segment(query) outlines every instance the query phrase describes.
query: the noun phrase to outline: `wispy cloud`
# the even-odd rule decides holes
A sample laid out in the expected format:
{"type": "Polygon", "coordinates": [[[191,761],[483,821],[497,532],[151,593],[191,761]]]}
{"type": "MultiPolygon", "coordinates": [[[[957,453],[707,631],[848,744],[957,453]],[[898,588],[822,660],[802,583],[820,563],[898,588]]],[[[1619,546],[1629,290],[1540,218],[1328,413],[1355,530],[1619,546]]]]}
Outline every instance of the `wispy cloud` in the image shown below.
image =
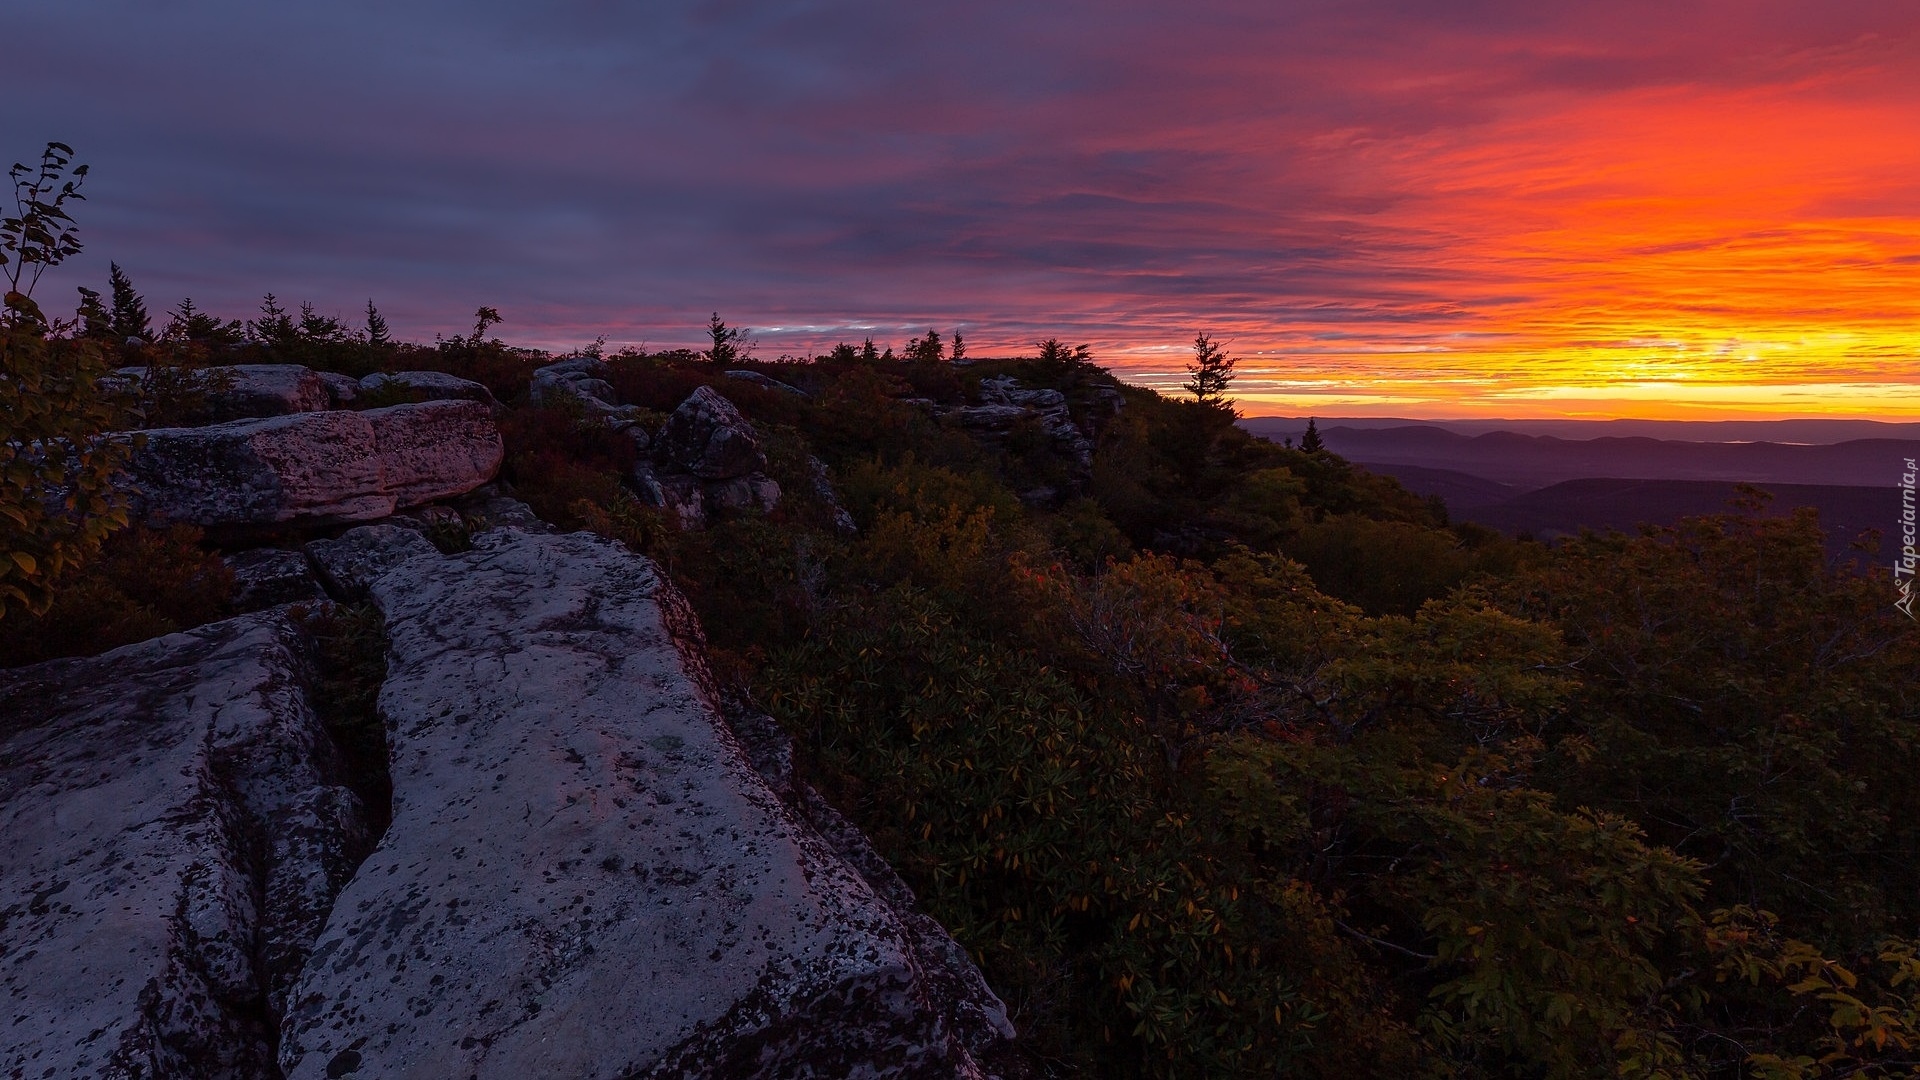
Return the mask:
{"type": "MultiPolygon", "coordinates": [[[[241,315],[267,290],[351,312],[372,295],[405,333],[460,330],[477,304],[501,306],[517,339],[561,346],[593,338],[688,343],[710,309],[760,327],[763,352],[812,351],[861,326],[883,339],[961,324],[978,350],[1013,349],[1051,333],[1086,341],[1150,379],[1203,327],[1275,375],[1249,404],[1287,409],[1315,394],[1462,411],[1490,393],[1601,394],[1662,374],[1675,407],[1770,407],[1790,384],[1796,406],[1890,413],[1915,408],[1880,399],[1920,380],[1920,10],[1895,2],[1542,3],[1537,0],[1094,3],[677,2],[240,4],[22,0],[0,19],[10,38],[49,43],[15,61],[37,107],[0,112],[4,149],[23,156],[51,137],[73,143],[96,168],[83,223],[90,253],[62,283],[96,278],[116,258],[161,306],[189,293],[203,305],[241,315]]],[[[1644,414],[1653,401],[1637,389],[1619,399],[1644,414]]]]}

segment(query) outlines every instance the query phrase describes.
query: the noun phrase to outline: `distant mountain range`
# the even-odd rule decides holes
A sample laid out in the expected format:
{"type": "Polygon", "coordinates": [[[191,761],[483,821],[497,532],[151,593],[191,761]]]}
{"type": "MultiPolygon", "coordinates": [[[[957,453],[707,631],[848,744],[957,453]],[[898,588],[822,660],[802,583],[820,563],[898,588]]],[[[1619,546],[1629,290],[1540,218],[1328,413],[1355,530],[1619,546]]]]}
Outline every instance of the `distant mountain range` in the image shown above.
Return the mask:
{"type": "MultiPolygon", "coordinates": [[[[1630,530],[1640,523],[1668,524],[1680,518],[1726,510],[1739,482],[1759,485],[1774,494],[1773,511],[1808,506],[1818,509],[1831,552],[1844,555],[1853,539],[1866,529],[1893,530],[1901,508],[1898,482],[1905,458],[1920,458],[1920,424],[1880,424],[1864,421],[1747,421],[1683,425],[1678,422],[1516,421],[1512,424],[1553,425],[1561,434],[1454,430],[1488,423],[1329,420],[1316,425],[1328,449],[1370,470],[1394,477],[1415,493],[1441,497],[1454,517],[1544,538],[1589,528],[1630,530]],[[1618,434],[1628,424],[1655,425],[1680,439],[1618,434]],[[1799,437],[1799,441],[1742,441],[1755,434],[1799,437]],[[1852,435],[1839,441],[1817,442],[1835,435],[1852,435]]],[[[1243,424],[1257,435],[1298,440],[1305,421],[1258,417],[1243,424]]]]}
{"type": "MultiPolygon", "coordinates": [[[[1681,518],[1725,511],[1736,495],[1736,484],[1718,482],[1597,478],[1567,481],[1468,512],[1462,515],[1503,531],[1548,534],[1567,531],[1569,521],[1588,528],[1631,531],[1642,522],[1670,523],[1681,518]]],[[[1765,489],[1775,497],[1768,509],[1778,511],[1794,507],[1815,507],[1834,550],[1844,549],[1865,530],[1877,528],[1885,535],[1895,522],[1899,511],[1899,491],[1882,487],[1819,485],[1769,485],[1765,489]]]]}
{"type": "MultiPolygon", "coordinates": [[[[1496,432],[1555,436],[1567,439],[1592,439],[1604,437],[1635,437],[1698,442],[1768,442],[1821,444],[1880,438],[1920,440],[1920,422],[1889,422],[1853,419],[1795,419],[1710,421],[1616,420],[1594,421],[1557,419],[1429,420],[1402,418],[1318,418],[1318,425],[1323,431],[1332,426],[1362,430],[1409,427],[1432,427],[1465,435],[1478,435],[1496,432]]],[[[1261,417],[1244,420],[1243,426],[1256,434],[1276,440],[1289,436],[1297,439],[1307,426],[1307,418],[1261,417]]]]}
{"type": "MultiPolygon", "coordinates": [[[[1636,436],[1569,437],[1501,431],[1470,435],[1427,423],[1376,428],[1354,427],[1344,420],[1317,426],[1329,450],[1358,463],[1452,470],[1528,490],[1574,479],[1604,477],[1701,480],[1785,484],[1893,485],[1905,458],[1920,456],[1920,438],[1869,438],[1822,444],[1664,439],[1636,436]]],[[[1246,428],[1267,438],[1298,437],[1288,421],[1246,420],[1246,428]]]]}

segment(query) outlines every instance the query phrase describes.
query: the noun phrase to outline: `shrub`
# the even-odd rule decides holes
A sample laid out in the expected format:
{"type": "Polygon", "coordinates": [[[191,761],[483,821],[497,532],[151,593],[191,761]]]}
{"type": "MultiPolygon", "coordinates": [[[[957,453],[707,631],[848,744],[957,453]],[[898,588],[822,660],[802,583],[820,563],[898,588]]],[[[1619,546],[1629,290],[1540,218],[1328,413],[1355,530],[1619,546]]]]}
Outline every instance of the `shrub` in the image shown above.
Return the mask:
{"type": "Polygon", "coordinates": [[[38,615],[19,614],[0,623],[0,653],[10,665],[68,656],[89,655],[223,618],[232,592],[232,575],[217,554],[203,546],[200,531],[186,525],[162,530],[134,527],[108,537],[95,560],[72,566],[50,584],[51,604],[38,615]]]}
{"type": "Polygon", "coordinates": [[[83,198],[77,190],[88,169],[83,165],[68,170],[73,151],[62,143],[48,143],[37,169],[21,164],[11,168],[15,214],[0,221],[0,266],[8,281],[0,316],[0,617],[45,611],[52,602],[54,583],[94,553],[104,538],[127,523],[127,502],[115,483],[129,451],[125,442],[97,437],[120,423],[121,410],[97,388],[108,364],[96,340],[66,336],[46,319],[30,295],[43,270],[82,250],[65,205],[83,198]]]}

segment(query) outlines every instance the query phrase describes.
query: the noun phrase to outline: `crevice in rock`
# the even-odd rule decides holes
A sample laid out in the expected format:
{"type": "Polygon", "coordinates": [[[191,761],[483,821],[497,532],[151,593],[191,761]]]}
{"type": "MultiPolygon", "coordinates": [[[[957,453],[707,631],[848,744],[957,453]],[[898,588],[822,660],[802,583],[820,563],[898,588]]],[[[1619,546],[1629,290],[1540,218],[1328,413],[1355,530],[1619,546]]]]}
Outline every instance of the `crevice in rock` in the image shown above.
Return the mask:
{"type": "Polygon", "coordinates": [[[387,675],[385,626],[379,610],[369,602],[355,605],[333,604],[299,617],[298,626],[313,648],[315,676],[310,695],[314,709],[341,755],[342,781],[363,803],[367,824],[365,845],[352,859],[355,868],[378,844],[392,820],[392,782],[386,726],[378,708],[378,695],[387,675]]]}
{"type": "Polygon", "coordinates": [[[229,619],[92,658],[51,662],[0,674],[0,837],[0,920],[6,921],[8,962],[0,971],[0,998],[14,1003],[9,1025],[0,1030],[0,1075],[113,1075],[250,1080],[281,1076],[274,1053],[286,1000],[341,892],[370,848],[360,795],[344,786],[352,769],[376,815],[390,812],[355,747],[336,743],[344,704],[369,703],[382,673],[384,638],[377,617],[341,615],[316,638],[304,631],[315,613],[278,609],[229,619]],[[371,684],[363,694],[347,692],[345,671],[371,684]],[[91,996],[71,995],[77,981],[91,996]]]}

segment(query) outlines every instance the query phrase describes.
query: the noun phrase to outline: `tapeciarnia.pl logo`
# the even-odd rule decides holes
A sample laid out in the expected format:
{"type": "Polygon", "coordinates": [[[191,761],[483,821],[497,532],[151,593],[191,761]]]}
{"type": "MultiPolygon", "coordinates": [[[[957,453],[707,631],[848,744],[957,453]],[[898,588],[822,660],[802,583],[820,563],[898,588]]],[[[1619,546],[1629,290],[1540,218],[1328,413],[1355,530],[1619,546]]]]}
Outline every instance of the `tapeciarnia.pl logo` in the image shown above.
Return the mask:
{"type": "Polygon", "coordinates": [[[1915,489],[1917,468],[1915,458],[1904,459],[1904,471],[1901,476],[1902,510],[1900,519],[1902,546],[1894,564],[1895,583],[1899,595],[1895,606],[1910,618],[1920,622],[1914,611],[1914,587],[1916,567],[1916,512],[1915,489]]]}

